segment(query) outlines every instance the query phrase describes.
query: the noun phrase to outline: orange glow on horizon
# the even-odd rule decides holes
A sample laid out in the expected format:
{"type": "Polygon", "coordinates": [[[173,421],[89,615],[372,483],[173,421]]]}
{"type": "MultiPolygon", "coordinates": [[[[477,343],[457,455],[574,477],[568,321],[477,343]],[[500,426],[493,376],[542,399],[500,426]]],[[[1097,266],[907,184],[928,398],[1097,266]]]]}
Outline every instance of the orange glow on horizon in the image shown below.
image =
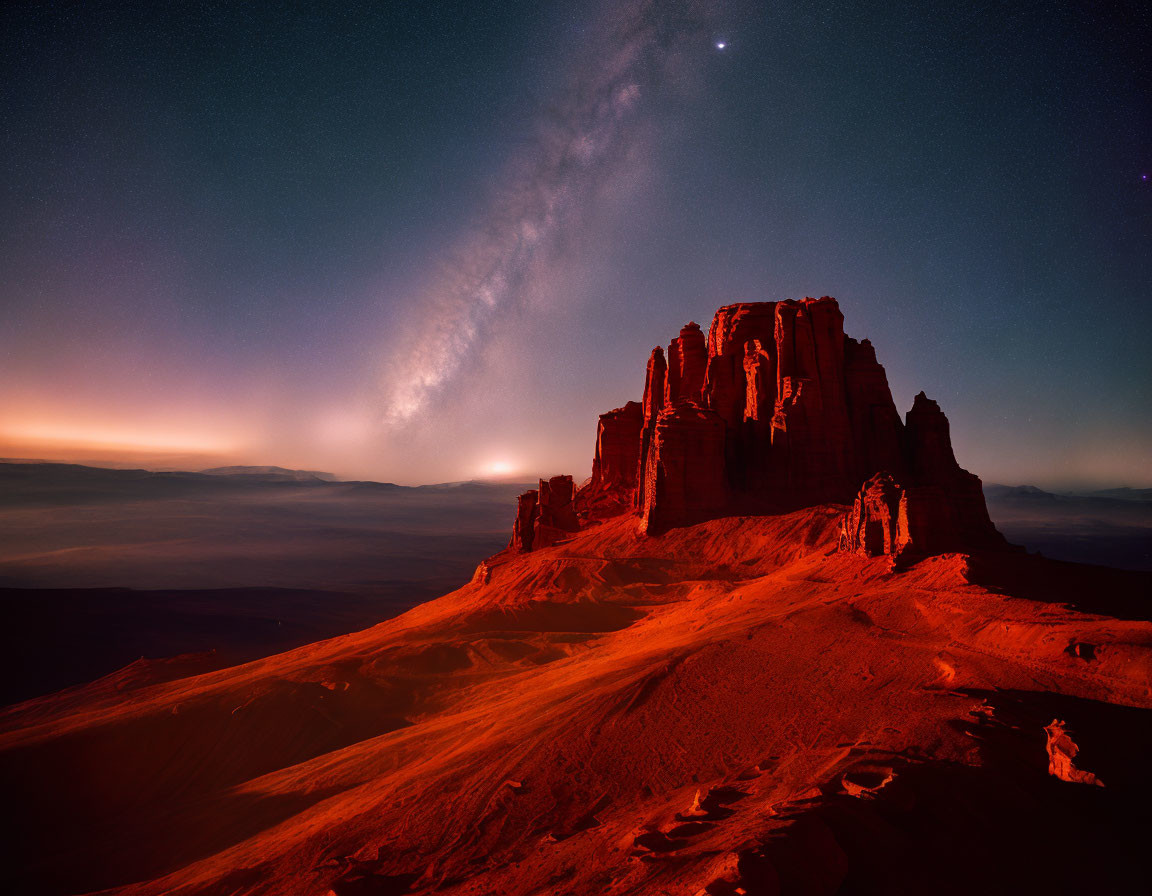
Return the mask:
{"type": "Polygon", "coordinates": [[[0,424],[0,440],[6,443],[43,448],[66,453],[94,451],[106,451],[131,453],[191,454],[213,456],[223,456],[236,452],[240,447],[236,440],[201,432],[178,431],[144,427],[138,428],[124,426],[88,425],[79,423],[34,421],[30,422],[0,424]]]}

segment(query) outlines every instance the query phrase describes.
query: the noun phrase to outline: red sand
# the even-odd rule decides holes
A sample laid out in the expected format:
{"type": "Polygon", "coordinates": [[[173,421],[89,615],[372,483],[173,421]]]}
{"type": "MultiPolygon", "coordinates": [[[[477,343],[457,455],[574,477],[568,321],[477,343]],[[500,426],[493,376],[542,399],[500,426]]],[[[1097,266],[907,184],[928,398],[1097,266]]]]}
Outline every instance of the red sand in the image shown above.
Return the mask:
{"type": "Polygon", "coordinates": [[[771,893],[1136,892],[1148,837],[1149,753],[1152,742],[1152,623],[1083,613],[1055,602],[1079,594],[1130,608],[1147,596],[1148,578],[1006,554],[971,567],[965,555],[934,556],[898,573],[888,560],[834,552],[843,506],[826,506],[781,516],[719,519],[649,539],[638,536],[636,517],[618,517],[544,550],[492,559],[468,586],[379,626],[238,667],[191,677],[172,663],[138,664],[91,685],[9,708],[0,719],[0,785],[15,829],[12,892],[288,894],[771,893]],[[1049,761],[1103,783],[1077,783],[1049,774],[1049,761]],[[1060,720],[1058,761],[1044,728],[1060,720]],[[1002,593],[969,580],[1003,584],[1002,593]]]}

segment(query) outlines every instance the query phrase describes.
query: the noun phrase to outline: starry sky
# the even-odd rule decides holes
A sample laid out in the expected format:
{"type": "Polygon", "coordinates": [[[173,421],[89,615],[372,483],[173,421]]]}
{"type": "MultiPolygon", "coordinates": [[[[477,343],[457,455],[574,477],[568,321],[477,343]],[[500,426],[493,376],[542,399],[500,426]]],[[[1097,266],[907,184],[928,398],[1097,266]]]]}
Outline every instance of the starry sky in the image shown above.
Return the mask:
{"type": "Polygon", "coordinates": [[[589,474],[597,414],[640,396],[647,353],[692,319],[705,326],[721,303],[827,295],[839,298],[849,334],[874,341],[902,414],[922,388],[950,415],[958,460],[986,480],[1049,486],[1152,485],[1152,76],[1152,10],[1147,4],[754,2],[746,0],[334,3],[6,3],[0,15],[0,140],[0,454],[189,468],[236,463],[275,464],[406,483],[505,475],[589,474]]]}

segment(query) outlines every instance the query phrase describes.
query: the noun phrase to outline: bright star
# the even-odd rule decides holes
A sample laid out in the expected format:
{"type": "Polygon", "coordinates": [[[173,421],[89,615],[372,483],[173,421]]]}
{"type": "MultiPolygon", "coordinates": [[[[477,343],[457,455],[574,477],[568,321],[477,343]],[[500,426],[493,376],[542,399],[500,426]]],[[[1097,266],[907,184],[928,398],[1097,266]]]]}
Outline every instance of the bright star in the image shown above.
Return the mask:
{"type": "Polygon", "coordinates": [[[724,42],[717,42],[715,47],[719,50],[723,50],[726,46],[726,43],[724,42]]]}

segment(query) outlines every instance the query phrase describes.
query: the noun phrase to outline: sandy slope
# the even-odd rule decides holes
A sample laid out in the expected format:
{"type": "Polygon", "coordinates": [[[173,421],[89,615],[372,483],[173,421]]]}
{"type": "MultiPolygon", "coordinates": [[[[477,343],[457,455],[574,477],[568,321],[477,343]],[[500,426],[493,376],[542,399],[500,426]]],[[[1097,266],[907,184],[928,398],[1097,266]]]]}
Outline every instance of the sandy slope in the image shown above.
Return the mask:
{"type": "Polygon", "coordinates": [[[614,519],[545,552],[493,559],[468,586],[376,627],[234,668],[187,678],[177,663],[137,665],[92,685],[9,709],[0,720],[0,785],[19,827],[13,872],[20,892],[230,893],[629,893],[1036,892],[1136,892],[1147,838],[1152,709],[1152,627],[1142,609],[1149,578],[1019,558],[973,564],[961,556],[937,557],[897,574],[883,561],[832,553],[838,508],[818,508],[784,516],[721,519],[652,539],[639,538],[632,519],[614,519]],[[1049,777],[1044,726],[1058,715],[1081,748],[1075,764],[1099,775],[1105,788],[1049,777]],[[1070,590],[1123,618],[1093,615],[1062,605],[1070,590]]]}

